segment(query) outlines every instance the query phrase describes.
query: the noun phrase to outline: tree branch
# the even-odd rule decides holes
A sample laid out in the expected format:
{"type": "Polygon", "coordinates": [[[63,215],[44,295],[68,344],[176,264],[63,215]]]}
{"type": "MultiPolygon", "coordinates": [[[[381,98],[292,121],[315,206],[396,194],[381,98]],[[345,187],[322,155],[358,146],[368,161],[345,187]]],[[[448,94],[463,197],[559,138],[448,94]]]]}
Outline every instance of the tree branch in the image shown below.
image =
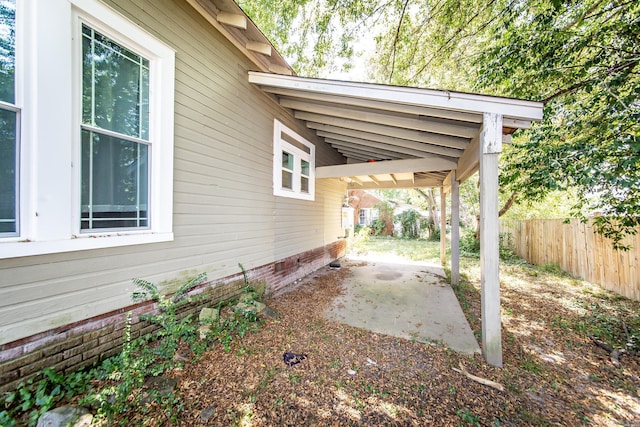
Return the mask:
{"type": "Polygon", "coordinates": [[[598,0],[597,2],[593,4],[590,8],[585,11],[581,16],[577,18],[568,25],[565,27],[565,31],[570,29],[574,26],[581,22],[601,4],[603,0],[598,0]]]}
{"type": "Polygon", "coordinates": [[[401,14],[396,31],[396,33],[392,48],[392,59],[391,70],[389,74],[388,82],[390,83],[395,69],[397,46],[399,39],[402,23],[405,15],[409,0],[405,0],[405,2],[401,14]]]}
{"type": "Polygon", "coordinates": [[[517,192],[512,192],[512,193],[507,201],[500,211],[499,210],[498,217],[499,217],[503,216],[511,207],[515,201],[517,196],[517,192]]]}
{"type": "Polygon", "coordinates": [[[589,79],[574,84],[566,88],[562,89],[551,95],[541,101],[545,104],[556,98],[566,94],[571,93],[579,89],[587,84],[596,81],[593,79],[589,79]]]}

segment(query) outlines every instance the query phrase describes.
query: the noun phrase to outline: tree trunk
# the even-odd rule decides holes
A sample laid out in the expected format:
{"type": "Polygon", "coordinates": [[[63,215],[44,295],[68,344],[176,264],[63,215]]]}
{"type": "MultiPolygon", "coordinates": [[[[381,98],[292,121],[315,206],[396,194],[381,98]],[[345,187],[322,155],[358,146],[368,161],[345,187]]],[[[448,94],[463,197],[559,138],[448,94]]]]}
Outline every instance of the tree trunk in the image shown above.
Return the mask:
{"type": "Polygon", "coordinates": [[[436,214],[435,189],[431,188],[427,194],[422,189],[415,188],[414,190],[422,197],[427,201],[428,205],[428,210],[429,216],[427,220],[428,224],[429,235],[431,236],[435,231],[437,222],[436,214]]]}
{"type": "MultiPolygon", "coordinates": [[[[499,218],[505,214],[511,208],[515,201],[517,196],[517,192],[512,192],[512,193],[501,209],[499,210],[498,215],[499,218]]],[[[477,225],[478,223],[475,233],[475,239],[479,241],[480,235],[480,223],[479,214],[476,218],[477,220],[477,225]]]]}

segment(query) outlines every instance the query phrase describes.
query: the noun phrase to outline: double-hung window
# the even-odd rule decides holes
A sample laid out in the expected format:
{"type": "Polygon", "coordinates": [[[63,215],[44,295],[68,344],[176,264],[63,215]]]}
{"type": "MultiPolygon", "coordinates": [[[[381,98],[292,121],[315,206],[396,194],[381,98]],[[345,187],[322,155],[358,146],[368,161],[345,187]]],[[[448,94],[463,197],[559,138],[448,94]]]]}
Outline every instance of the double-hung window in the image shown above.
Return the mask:
{"type": "Polygon", "coordinates": [[[20,110],[16,102],[15,80],[16,58],[15,40],[16,32],[16,0],[1,0],[0,5],[0,236],[16,236],[19,232],[19,159],[20,145],[19,136],[20,110]]]}
{"type": "Polygon", "coordinates": [[[170,241],[173,237],[173,159],[175,51],[157,37],[99,0],[0,0],[0,259],[45,254],[170,241]]]}
{"type": "Polygon", "coordinates": [[[274,123],[274,195],[309,200],[314,200],[315,184],[315,146],[294,131],[287,127],[276,119],[274,123]]]}
{"type": "Polygon", "coordinates": [[[120,45],[87,25],[82,23],[82,110],[81,145],[81,230],[124,229],[148,228],[149,222],[149,60],[120,45]]]}

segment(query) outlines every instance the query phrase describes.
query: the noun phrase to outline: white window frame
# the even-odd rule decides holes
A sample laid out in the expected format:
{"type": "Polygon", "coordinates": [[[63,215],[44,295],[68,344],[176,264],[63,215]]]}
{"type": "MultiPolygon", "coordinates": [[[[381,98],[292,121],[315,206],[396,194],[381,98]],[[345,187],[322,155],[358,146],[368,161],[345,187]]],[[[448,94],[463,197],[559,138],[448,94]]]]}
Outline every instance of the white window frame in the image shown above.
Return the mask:
{"type": "Polygon", "coordinates": [[[21,16],[24,12],[20,0],[16,0],[16,18],[14,26],[16,33],[16,37],[14,49],[15,54],[14,63],[14,102],[2,102],[3,105],[2,110],[16,112],[16,133],[15,137],[16,165],[16,180],[15,191],[16,196],[14,212],[15,218],[15,231],[11,232],[5,232],[0,234],[0,239],[19,236],[21,227],[20,220],[20,203],[22,196],[20,192],[20,175],[21,141],[21,136],[22,98],[22,86],[19,74],[23,68],[22,57],[18,52],[18,48],[20,41],[17,36],[24,26],[21,20],[21,16]]]}
{"type": "Polygon", "coordinates": [[[361,208],[360,213],[360,225],[367,226],[371,226],[379,217],[379,210],[376,208],[361,208]]]}
{"type": "Polygon", "coordinates": [[[83,250],[173,241],[173,164],[175,51],[165,44],[99,0],[53,0],[41,1],[17,0],[16,42],[16,102],[21,111],[21,137],[19,222],[21,226],[19,236],[0,238],[0,259],[83,250]],[[149,127],[150,155],[149,228],[140,230],[111,230],[103,232],[80,232],[80,213],[81,100],[82,22],[90,26],[116,42],[148,59],[150,67],[150,122],[149,127]]]}
{"type": "Polygon", "coordinates": [[[277,196],[293,198],[312,201],[315,200],[315,146],[303,137],[285,125],[276,118],[274,121],[274,140],[273,144],[274,150],[273,173],[273,194],[277,196]],[[292,189],[284,188],[282,184],[282,154],[284,151],[294,156],[294,166],[292,180],[292,189]],[[295,146],[281,137],[283,133],[296,142],[308,148],[309,153],[295,146]],[[309,164],[309,175],[302,175],[301,160],[306,160],[309,164]],[[301,186],[301,180],[302,176],[308,178],[309,186],[308,191],[302,191],[301,186]]]}

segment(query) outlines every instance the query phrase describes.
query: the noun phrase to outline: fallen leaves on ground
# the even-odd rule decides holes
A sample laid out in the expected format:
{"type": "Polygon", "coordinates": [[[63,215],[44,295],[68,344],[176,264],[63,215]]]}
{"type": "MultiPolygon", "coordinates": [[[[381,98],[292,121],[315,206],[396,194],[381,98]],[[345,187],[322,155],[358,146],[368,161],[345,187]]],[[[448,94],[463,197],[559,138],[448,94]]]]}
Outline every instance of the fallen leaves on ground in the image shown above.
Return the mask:
{"type": "MultiPolygon", "coordinates": [[[[236,341],[227,353],[221,345],[215,345],[198,360],[170,373],[178,382],[178,391],[184,407],[180,417],[180,425],[312,426],[385,425],[413,426],[502,425],[640,425],[640,402],[637,391],[640,384],[638,359],[625,355],[620,366],[614,366],[605,352],[591,343],[588,337],[571,327],[586,316],[582,308],[603,291],[590,291],[577,281],[556,281],[553,276],[535,275],[522,266],[506,267],[502,273],[504,368],[486,366],[481,355],[469,356],[456,353],[444,347],[378,334],[326,320],[323,313],[343,290],[343,284],[350,273],[349,263],[345,261],[341,270],[324,269],[308,277],[289,292],[266,300],[267,305],[281,313],[279,319],[267,319],[261,329],[236,341]],[[462,364],[467,373],[504,385],[504,392],[476,382],[456,370],[462,364]],[[299,364],[289,366],[282,361],[284,352],[307,355],[299,364]]],[[[480,297],[478,280],[465,280],[462,304],[477,336],[480,329],[480,297]]],[[[638,303],[626,302],[632,310],[638,310],[638,303]]]]}

